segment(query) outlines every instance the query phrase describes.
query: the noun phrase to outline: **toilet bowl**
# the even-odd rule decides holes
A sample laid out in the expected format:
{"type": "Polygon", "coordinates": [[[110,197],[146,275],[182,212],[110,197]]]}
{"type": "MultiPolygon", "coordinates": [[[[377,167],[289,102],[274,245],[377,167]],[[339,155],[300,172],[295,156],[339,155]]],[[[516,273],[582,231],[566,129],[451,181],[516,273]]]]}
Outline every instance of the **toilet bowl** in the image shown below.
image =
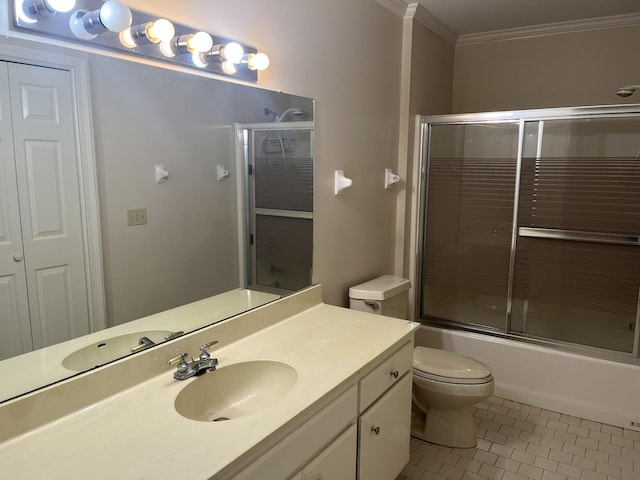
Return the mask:
{"type": "Polygon", "coordinates": [[[495,387],[491,371],[486,365],[464,356],[441,350],[418,346],[414,348],[413,378],[412,435],[432,443],[457,448],[471,448],[477,446],[472,405],[484,400],[493,394],[495,387]]]}

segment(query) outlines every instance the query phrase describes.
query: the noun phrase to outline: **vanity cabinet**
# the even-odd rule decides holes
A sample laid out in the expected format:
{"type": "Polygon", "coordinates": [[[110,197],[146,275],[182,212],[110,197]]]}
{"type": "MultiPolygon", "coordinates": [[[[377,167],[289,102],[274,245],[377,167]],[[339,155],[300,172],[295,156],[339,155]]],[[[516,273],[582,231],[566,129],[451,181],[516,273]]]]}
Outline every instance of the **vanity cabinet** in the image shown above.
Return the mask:
{"type": "Polygon", "coordinates": [[[309,420],[293,431],[268,451],[254,461],[237,475],[223,473],[213,478],[232,478],[236,480],[270,480],[291,478],[292,472],[299,472],[292,478],[297,479],[320,478],[309,475],[322,473],[329,467],[327,462],[339,459],[343,462],[345,457],[350,456],[353,469],[350,477],[337,477],[351,480],[355,478],[355,441],[351,450],[348,446],[348,436],[343,438],[343,430],[346,434],[355,423],[357,415],[357,387],[354,385],[309,420]],[[302,468],[311,458],[311,462],[302,468]]]}
{"type": "Polygon", "coordinates": [[[408,341],[400,348],[380,362],[367,365],[362,369],[363,373],[348,390],[239,473],[231,476],[236,480],[271,480],[275,479],[306,480],[393,480],[408,462],[410,435],[413,341],[408,341]]]}
{"type": "Polygon", "coordinates": [[[387,480],[395,478],[409,461],[409,453],[411,409],[413,343],[409,342],[388,358],[360,381],[359,397],[361,413],[358,422],[359,434],[358,457],[358,480],[387,480]]]}
{"type": "Polygon", "coordinates": [[[352,425],[319,454],[305,467],[301,473],[300,480],[352,480],[356,478],[356,463],[357,437],[357,430],[355,425],[352,425]]]}
{"type": "Polygon", "coordinates": [[[377,400],[359,419],[358,479],[363,480],[387,480],[394,479],[409,461],[409,455],[412,376],[406,373],[394,386],[377,400]]]}

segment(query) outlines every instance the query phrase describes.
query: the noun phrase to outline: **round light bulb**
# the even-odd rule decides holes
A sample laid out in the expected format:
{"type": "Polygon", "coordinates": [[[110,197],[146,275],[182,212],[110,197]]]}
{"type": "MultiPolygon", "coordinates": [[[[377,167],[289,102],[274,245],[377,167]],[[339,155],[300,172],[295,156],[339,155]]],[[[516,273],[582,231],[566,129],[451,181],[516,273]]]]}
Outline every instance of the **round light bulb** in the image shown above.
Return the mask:
{"type": "Polygon", "coordinates": [[[129,8],[116,0],[107,0],[100,9],[100,21],[105,28],[114,32],[120,32],[130,27],[132,20],[132,15],[129,8]]]}
{"type": "Polygon", "coordinates": [[[75,36],[83,40],[91,40],[97,37],[97,34],[89,33],[85,27],[84,23],[84,19],[85,15],[89,15],[100,11],[93,12],[89,12],[85,10],[77,10],[72,13],[69,20],[69,25],[70,29],[75,36]]]}
{"type": "Polygon", "coordinates": [[[251,54],[248,56],[247,63],[248,68],[252,70],[257,70],[261,71],[267,69],[270,63],[269,57],[263,53],[259,53],[255,54],[251,54]]]}
{"type": "Polygon", "coordinates": [[[173,49],[171,44],[171,40],[166,40],[168,41],[162,41],[159,46],[160,51],[165,57],[170,58],[175,57],[175,53],[173,49]]]}
{"type": "Polygon", "coordinates": [[[133,38],[131,28],[128,28],[125,30],[119,33],[119,39],[122,45],[128,48],[135,48],[137,45],[133,38]]]}
{"type": "Polygon", "coordinates": [[[38,22],[37,15],[32,7],[34,5],[25,0],[17,0],[15,5],[16,9],[16,14],[19,22],[24,23],[32,24],[38,22]]]}
{"type": "Polygon", "coordinates": [[[226,74],[231,75],[235,74],[237,70],[236,69],[235,64],[229,61],[223,61],[221,65],[222,71],[226,74]]]}
{"type": "Polygon", "coordinates": [[[190,36],[187,41],[187,49],[191,52],[205,52],[211,49],[213,45],[213,39],[208,33],[204,32],[198,32],[190,36]]]}
{"type": "Polygon", "coordinates": [[[165,19],[159,19],[154,22],[150,23],[146,30],[147,38],[153,43],[159,43],[165,41],[171,40],[175,33],[175,29],[172,23],[165,19]]]}
{"type": "Polygon", "coordinates": [[[66,13],[72,10],[75,6],[76,0],[45,0],[45,3],[50,9],[60,13],[66,13]]]}
{"type": "Polygon", "coordinates": [[[229,62],[236,63],[240,62],[244,54],[244,50],[242,46],[235,42],[231,42],[227,44],[222,48],[222,57],[229,62]]]}
{"type": "Polygon", "coordinates": [[[205,68],[209,65],[208,64],[205,60],[204,55],[200,52],[195,52],[191,54],[192,60],[192,61],[194,65],[200,68],[205,68]]]}

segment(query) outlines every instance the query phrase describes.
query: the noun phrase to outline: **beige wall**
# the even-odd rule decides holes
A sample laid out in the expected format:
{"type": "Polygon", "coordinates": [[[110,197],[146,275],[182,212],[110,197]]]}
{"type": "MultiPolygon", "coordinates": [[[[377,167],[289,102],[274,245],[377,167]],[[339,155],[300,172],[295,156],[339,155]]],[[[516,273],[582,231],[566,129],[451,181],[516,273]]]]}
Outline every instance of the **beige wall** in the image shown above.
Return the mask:
{"type": "Polygon", "coordinates": [[[316,98],[316,181],[314,232],[314,282],[323,283],[325,302],[346,306],[348,286],[393,270],[395,204],[397,191],[384,189],[384,169],[397,167],[400,56],[402,36],[402,19],[371,0],[325,0],[313,2],[294,0],[229,0],[176,2],[172,0],[128,0],[130,6],[155,14],[165,15],[178,22],[242,40],[269,53],[272,65],[261,77],[259,86],[316,98]],[[340,197],[333,194],[333,172],[341,168],[355,184],[340,197]]]}
{"type": "Polygon", "coordinates": [[[233,121],[263,122],[265,106],[281,111],[294,105],[307,111],[309,107],[298,98],[166,70],[103,56],[90,57],[90,73],[97,167],[98,171],[104,275],[108,327],[240,287],[237,188],[233,121]],[[126,211],[132,208],[147,208],[147,225],[127,226],[126,211]],[[171,175],[165,183],[155,183],[154,168],[156,164],[164,165],[171,175]],[[229,178],[217,179],[218,164],[230,172],[229,178]]]}
{"type": "Polygon", "coordinates": [[[638,57],[637,46],[640,40],[640,26],[552,35],[456,47],[454,77],[454,111],[458,113],[468,112],[625,103],[639,102],[640,98],[633,96],[625,100],[615,95],[618,86],[640,83],[640,64],[638,57]]]}

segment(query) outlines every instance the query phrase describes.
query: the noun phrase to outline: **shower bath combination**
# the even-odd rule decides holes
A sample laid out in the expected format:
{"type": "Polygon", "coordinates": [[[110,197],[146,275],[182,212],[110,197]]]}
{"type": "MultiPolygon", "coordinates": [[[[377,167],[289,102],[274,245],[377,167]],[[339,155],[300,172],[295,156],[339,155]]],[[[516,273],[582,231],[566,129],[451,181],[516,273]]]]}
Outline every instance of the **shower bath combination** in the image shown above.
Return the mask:
{"type": "MultiPolygon", "coordinates": [[[[640,171],[637,167],[640,148],[640,107],[636,105],[598,106],[421,117],[423,175],[421,179],[422,213],[420,257],[416,274],[420,296],[416,309],[424,323],[449,326],[583,352],[590,355],[640,358],[640,309],[638,305],[640,273],[640,171]]],[[[619,94],[631,95],[640,85],[621,88],[619,94]]]]}

